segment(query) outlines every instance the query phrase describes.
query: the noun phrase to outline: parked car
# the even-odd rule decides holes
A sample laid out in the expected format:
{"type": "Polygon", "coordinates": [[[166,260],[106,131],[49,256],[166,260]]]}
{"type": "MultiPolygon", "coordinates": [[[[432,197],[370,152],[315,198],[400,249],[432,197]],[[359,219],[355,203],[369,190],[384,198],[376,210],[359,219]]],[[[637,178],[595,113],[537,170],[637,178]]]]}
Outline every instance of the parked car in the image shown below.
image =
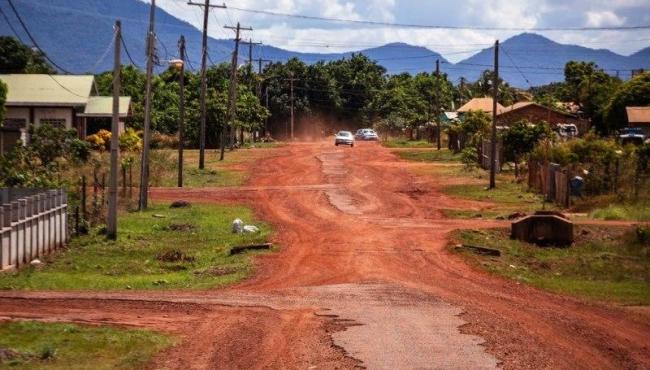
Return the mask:
{"type": "Polygon", "coordinates": [[[379,140],[379,138],[377,134],[374,130],[365,128],[367,129],[359,129],[355,134],[355,139],[360,140],[371,141],[375,141],[379,140]]]}
{"type": "Polygon", "coordinates": [[[619,136],[622,145],[628,144],[632,144],[639,145],[644,143],[646,139],[646,136],[641,128],[637,127],[626,127],[621,130],[621,134],[619,136]]]}
{"type": "Polygon", "coordinates": [[[355,141],[354,137],[352,133],[348,131],[339,131],[335,136],[335,144],[336,146],[343,145],[349,145],[354,148],[354,141],[355,141]]]}
{"type": "Polygon", "coordinates": [[[578,137],[579,134],[577,126],[574,124],[563,124],[561,123],[557,125],[556,130],[559,136],[563,138],[573,138],[578,137]]]}

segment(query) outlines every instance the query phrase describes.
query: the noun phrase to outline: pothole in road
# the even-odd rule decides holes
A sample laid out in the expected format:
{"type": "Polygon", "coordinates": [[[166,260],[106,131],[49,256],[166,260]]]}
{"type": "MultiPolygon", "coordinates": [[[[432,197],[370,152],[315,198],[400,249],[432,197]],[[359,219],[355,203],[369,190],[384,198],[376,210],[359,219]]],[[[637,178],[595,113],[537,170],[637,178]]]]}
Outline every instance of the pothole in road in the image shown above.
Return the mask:
{"type": "MultiPolygon", "coordinates": [[[[317,157],[321,163],[321,169],[326,178],[328,183],[338,184],[343,182],[349,172],[344,163],[343,160],[345,156],[343,153],[333,152],[325,152],[318,156],[317,157]]],[[[358,207],[354,204],[354,200],[343,190],[339,188],[336,189],[326,190],[325,193],[330,204],[342,212],[347,214],[358,215],[362,214],[358,207]]]]}

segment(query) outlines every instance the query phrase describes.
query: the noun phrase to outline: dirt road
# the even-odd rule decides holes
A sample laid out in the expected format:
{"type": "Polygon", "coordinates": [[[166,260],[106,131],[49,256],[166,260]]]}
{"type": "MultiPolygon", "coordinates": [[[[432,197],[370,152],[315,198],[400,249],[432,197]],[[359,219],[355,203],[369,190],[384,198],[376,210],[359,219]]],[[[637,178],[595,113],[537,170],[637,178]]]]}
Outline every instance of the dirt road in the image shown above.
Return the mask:
{"type": "Polygon", "coordinates": [[[354,149],[333,147],[328,143],[293,144],[276,150],[276,154],[255,164],[250,185],[235,189],[153,189],[153,199],[187,199],[193,201],[247,203],[276,229],[273,241],[282,247],[278,252],[256,259],[257,272],[252,279],[224,290],[189,292],[68,293],[5,293],[0,295],[0,315],[10,318],[45,318],[55,316],[58,320],[149,327],[174,333],[184,340],[158,357],[151,368],[351,368],[359,366],[375,369],[479,369],[483,368],[616,369],[650,369],[650,317],[631,310],[559,296],[497,278],[467,266],[446,248],[448,233],[456,229],[499,226],[498,222],[444,219],[441,209],[480,209],[484,204],[450,198],[439,192],[440,187],[455,180],[417,177],[387,150],[373,143],[360,143],[354,149]]]}

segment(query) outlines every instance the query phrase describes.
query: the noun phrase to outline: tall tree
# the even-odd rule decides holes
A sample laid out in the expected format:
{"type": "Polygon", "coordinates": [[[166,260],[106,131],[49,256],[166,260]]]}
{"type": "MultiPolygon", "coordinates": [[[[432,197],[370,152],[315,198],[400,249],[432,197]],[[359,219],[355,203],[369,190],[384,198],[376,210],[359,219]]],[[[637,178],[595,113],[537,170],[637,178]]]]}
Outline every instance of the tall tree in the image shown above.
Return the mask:
{"type": "Polygon", "coordinates": [[[14,37],[0,36],[0,74],[15,74],[32,73],[55,74],[56,72],[46,61],[40,51],[32,49],[22,43],[14,37]]]}

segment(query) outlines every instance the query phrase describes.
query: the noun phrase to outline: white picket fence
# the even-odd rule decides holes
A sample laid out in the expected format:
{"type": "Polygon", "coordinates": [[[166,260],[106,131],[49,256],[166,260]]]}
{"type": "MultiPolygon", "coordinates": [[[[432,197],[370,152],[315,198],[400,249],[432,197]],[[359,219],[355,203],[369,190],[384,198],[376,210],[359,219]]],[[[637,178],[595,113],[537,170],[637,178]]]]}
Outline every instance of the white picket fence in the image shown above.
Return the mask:
{"type": "Polygon", "coordinates": [[[67,209],[67,194],[63,189],[52,190],[30,189],[0,188],[0,270],[17,268],[49,253],[65,245],[69,239],[67,209]]]}

